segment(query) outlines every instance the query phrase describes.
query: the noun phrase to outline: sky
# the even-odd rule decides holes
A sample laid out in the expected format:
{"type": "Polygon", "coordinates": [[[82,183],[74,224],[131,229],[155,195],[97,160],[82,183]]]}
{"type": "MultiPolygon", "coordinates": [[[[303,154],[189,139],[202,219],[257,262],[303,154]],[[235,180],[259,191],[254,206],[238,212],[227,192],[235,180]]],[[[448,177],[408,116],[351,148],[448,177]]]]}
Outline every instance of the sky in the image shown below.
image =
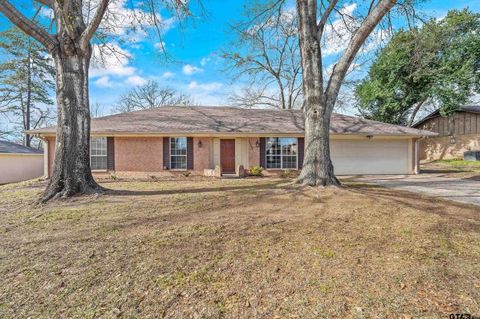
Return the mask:
{"type": "MultiPolygon", "coordinates": [[[[222,51],[235,44],[235,38],[229,30],[230,25],[242,19],[242,13],[248,1],[232,0],[204,0],[205,12],[200,16],[195,16],[181,24],[167,17],[163,17],[165,24],[164,32],[161,39],[153,34],[139,32],[131,34],[119,29],[118,34],[125,42],[115,42],[119,49],[130,57],[107,59],[108,63],[104,66],[92,65],[90,72],[90,105],[99,105],[99,116],[111,113],[120,96],[133,87],[144,84],[149,80],[156,80],[163,86],[172,87],[185,94],[190,95],[197,105],[229,105],[229,96],[241,87],[242,83],[232,77],[231,73],[227,72],[225,65],[220,57],[222,51]],[[161,41],[169,58],[168,61],[160,49],[161,41]]],[[[421,6],[422,12],[434,18],[441,18],[451,9],[460,9],[468,7],[475,12],[480,12],[480,0],[430,0],[421,6]]],[[[1,29],[8,27],[8,21],[0,17],[1,29]]],[[[340,111],[349,114],[354,114],[353,108],[347,108],[340,111]]],[[[125,1],[117,2],[120,10],[129,3],[125,1]]]]}
{"type": "MultiPolygon", "coordinates": [[[[104,72],[102,77],[93,72],[91,79],[91,102],[101,104],[103,112],[109,112],[114,105],[119,95],[134,85],[142,84],[149,79],[157,80],[163,85],[172,87],[186,94],[191,95],[196,103],[202,105],[224,105],[229,103],[229,95],[238,90],[240,85],[226,69],[225,65],[220,57],[222,51],[235,43],[235,38],[229,30],[230,25],[242,19],[242,14],[246,1],[220,0],[203,1],[207,11],[205,16],[197,19],[187,25],[181,26],[177,23],[172,23],[166,31],[162,38],[165,49],[172,61],[165,61],[158,47],[159,38],[155,36],[146,37],[133,45],[122,46],[132,56],[122,68],[132,68],[126,71],[116,69],[111,72],[104,72]]],[[[480,0],[432,0],[425,3],[421,9],[427,15],[436,18],[444,17],[448,10],[469,7],[472,11],[480,12],[480,0]]],[[[353,113],[352,109],[347,108],[344,113],[353,113]]]]}

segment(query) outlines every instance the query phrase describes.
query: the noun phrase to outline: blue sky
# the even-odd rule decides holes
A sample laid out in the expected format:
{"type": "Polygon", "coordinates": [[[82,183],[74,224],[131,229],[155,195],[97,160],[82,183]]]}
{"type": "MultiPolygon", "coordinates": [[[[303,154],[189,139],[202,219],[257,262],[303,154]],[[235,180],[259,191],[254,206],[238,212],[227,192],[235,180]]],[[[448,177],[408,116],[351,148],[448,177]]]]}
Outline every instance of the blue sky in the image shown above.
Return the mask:
{"type": "MultiPolygon", "coordinates": [[[[175,61],[165,62],[156,46],[159,37],[148,37],[133,46],[123,46],[132,56],[128,63],[128,67],[134,68],[134,72],[127,75],[107,75],[102,79],[96,76],[91,79],[91,101],[100,103],[104,112],[108,112],[120,94],[136,83],[141,83],[148,79],[155,79],[165,85],[173,87],[184,93],[192,95],[196,103],[203,105],[219,105],[228,103],[228,97],[240,84],[233,81],[231,75],[225,72],[225,66],[219,56],[222,50],[226,48],[235,40],[229,30],[229,25],[242,18],[241,14],[246,1],[229,1],[213,0],[204,2],[208,12],[206,17],[196,20],[182,27],[175,23],[167,30],[163,38],[167,52],[175,61]]],[[[469,7],[472,11],[480,12],[480,1],[474,0],[432,0],[422,5],[422,11],[428,15],[436,18],[444,16],[448,10],[469,7]]],[[[347,113],[353,112],[347,109],[347,113]]]]}
{"type": "MultiPolygon", "coordinates": [[[[172,87],[186,94],[191,95],[197,104],[206,105],[220,105],[229,103],[228,96],[242,85],[232,79],[231,75],[224,71],[225,67],[219,56],[222,50],[233,44],[235,40],[229,30],[229,25],[241,19],[243,10],[248,1],[203,0],[204,5],[207,11],[204,17],[190,19],[188,23],[182,26],[177,22],[171,22],[168,18],[164,18],[168,25],[162,38],[166,51],[171,58],[166,62],[158,48],[159,38],[153,35],[144,35],[136,38],[140,41],[123,43],[119,46],[131,59],[113,59],[104,67],[92,66],[90,80],[90,100],[92,105],[98,103],[102,114],[110,113],[120,95],[136,85],[144,83],[150,79],[157,80],[163,85],[172,87]]],[[[429,16],[439,18],[445,15],[448,10],[469,7],[472,11],[480,12],[480,0],[433,0],[423,3],[421,10],[429,16]]],[[[0,18],[2,28],[8,26],[6,19],[0,18]]],[[[348,108],[342,112],[351,113],[355,112],[348,108]]]]}

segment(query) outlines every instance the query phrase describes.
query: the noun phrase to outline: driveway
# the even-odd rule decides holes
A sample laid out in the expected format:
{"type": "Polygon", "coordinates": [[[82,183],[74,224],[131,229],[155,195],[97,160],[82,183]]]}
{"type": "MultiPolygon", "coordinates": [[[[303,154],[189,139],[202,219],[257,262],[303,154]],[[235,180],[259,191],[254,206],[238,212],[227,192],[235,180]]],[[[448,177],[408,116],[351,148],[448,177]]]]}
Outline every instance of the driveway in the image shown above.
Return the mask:
{"type": "Polygon", "coordinates": [[[379,185],[389,188],[403,190],[417,193],[421,193],[432,197],[446,199],[471,204],[480,205],[480,180],[472,178],[446,177],[444,174],[432,173],[423,173],[418,175],[368,175],[360,176],[349,179],[355,181],[379,185]]]}

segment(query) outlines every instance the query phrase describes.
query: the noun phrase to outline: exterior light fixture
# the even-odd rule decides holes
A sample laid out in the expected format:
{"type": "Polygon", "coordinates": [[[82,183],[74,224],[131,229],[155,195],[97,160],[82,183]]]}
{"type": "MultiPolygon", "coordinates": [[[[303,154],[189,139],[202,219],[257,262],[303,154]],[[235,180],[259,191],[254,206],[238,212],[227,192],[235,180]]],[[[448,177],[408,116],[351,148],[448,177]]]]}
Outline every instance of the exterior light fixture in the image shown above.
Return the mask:
{"type": "Polygon", "coordinates": [[[450,144],[455,144],[456,143],[456,139],[455,136],[451,135],[449,141],[450,144]]]}
{"type": "Polygon", "coordinates": [[[201,140],[199,140],[198,143],[198,147],[201,148],[202,148],[203,145],[201,140]]]}
{"type": "Polygon", "coordinates": [[[373,135],[367,135],[366,138],[371,139],[373,138],[373,135]]]}
{"type": "Polygon", "coordinates": [[[256,141],[256,146],[257,148],[260,147],[260,142],[258,138],[256,141]]]}

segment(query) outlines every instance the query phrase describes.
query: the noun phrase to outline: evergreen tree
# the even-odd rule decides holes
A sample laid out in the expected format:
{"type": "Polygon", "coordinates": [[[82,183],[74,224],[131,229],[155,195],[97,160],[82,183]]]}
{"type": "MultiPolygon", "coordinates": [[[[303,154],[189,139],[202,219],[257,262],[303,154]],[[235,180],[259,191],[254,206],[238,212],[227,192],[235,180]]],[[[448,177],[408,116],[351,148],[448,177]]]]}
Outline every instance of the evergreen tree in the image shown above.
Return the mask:
{"type": "Polygon", "coordinates": [[[468,101],[469,97],[476,93],[480,93],[480,14],[473,13],[467,9],[460,11],[450,11],[443,20],[432,20],[419,28],[406,31],[401,30],[395,34],[386,47],[381,50],[372,65],[367,76],[356,88],[357,108],[364,117],[385,122],[411,126],[415,121],[417,115],[422,108],[427,105],[440,109],[441,115],[448,116],[468,101]]]}
{"type": "Polygon", "coordinates": [[[23,131],[37,128],[44,125],[52,118],[53,112],[51,106],[54,102],[51,98],[51,93],[54,89],[54,81],[55,70],[45,48],[14,26],[13,28],[0,32],[0,53],[4,62],[0,64],[0,114],[4,115],[6,121],[14,125],[9,130],[3,129],[5,133],[16,139],[23,137],[24,145],[31,146],[32,136],[24,135],[23,131]]]}

